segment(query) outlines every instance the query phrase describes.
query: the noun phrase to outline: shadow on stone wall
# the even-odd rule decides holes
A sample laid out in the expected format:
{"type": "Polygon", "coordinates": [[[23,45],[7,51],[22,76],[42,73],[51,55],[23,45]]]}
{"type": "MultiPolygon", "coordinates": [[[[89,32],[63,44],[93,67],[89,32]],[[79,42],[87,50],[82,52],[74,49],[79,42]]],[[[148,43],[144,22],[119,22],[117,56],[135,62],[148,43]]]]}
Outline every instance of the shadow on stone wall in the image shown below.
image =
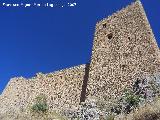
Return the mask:
{"type": "Polygon", "coordinates": [[[81,93],[80,102],[85,102],[86,95],[87,83],[88,83],[89,71],[90,63],[87,63],[85,69],[85,73],[83,81],[82,89],[81,93]]]}

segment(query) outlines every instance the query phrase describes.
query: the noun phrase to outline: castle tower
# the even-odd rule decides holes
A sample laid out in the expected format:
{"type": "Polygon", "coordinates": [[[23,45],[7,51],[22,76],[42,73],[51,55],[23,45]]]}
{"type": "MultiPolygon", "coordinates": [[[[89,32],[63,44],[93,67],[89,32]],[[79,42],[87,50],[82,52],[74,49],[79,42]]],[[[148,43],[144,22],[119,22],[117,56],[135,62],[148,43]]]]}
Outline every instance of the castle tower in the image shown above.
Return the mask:
{"type": "Polygon", "coordinates": [[[94,41],[92,52],[91,64],[90,65],[89,79],[87,89],[87,96],[93,96],[102,99],[106,99],[119,96],[122,90],[127,87],[131,86],[132,82],[138,78],[146,75],[150,75],[155,73],[160,72],[160,58],[159,49],[146,16],[144,10],[140,1],[137,1],[123,9],[115,13],[111,16],[102,20],[96,24],[96,28],[95,32],[94,41]]]}

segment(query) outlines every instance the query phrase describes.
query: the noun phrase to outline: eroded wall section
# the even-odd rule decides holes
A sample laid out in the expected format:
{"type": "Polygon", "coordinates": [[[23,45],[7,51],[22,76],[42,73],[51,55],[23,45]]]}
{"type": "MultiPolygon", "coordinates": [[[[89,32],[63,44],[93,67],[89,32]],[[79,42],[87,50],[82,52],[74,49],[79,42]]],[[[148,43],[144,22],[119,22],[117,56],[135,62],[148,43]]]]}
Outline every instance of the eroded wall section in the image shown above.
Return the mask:
{"type": "Polygon", "coordinates": [[[3,113],[9,111],[22,111],[27,109],[28,105],[32,105],[34,101],[35,97],[42,93],[46,95],[47,97],[47,101],[50,109],[59,109],[59,110],[63,109],[67,109],[71,107],[73,107],[79,104],[80,102],[81,91],[85,72],[85,65],[81,65],[79,66],[78,66],[67,69],[62,70],[47,74],[37,74],[37,76],[31,79],[26,79],[22,77],[18,78],[15,78],[11,79],[6,88],[2,94],[0,98],[0,113],[3,113]]]}

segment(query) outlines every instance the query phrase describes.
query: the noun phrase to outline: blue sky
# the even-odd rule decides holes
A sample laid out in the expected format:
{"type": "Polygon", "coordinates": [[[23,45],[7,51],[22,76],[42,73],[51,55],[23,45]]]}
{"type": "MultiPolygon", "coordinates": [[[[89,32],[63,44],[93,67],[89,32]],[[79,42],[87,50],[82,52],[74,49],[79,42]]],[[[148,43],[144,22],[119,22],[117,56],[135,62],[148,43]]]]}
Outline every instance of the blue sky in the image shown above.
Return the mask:
{"type": "MultiPolygon", "coordinates": [[[[35,76],[36,72],[41,72],[46,73],[77,65],[82,64],[89,62],[91,56],[91,52],[94,32],[96,22],[106,17],[116,11],[119,10],[135,0],[69,0],[7,0],[1,0],[0,4],[5,3],[46,3],[46,2],[53,3],[63,4],[72,3],[77,3],[76,7],[68,7],[60,8],[62,7],[45,8],[39,7],[41,8],[30,7],[26,8],[22,7],[0,7],[0,94],[6,85],[10,78],[18,76],[22,76],[27,78],[35,76]]],[[[160,13],[159,15],[160,7],[160,1],[156,0],[141,0],[158,43],[160,46],[160,13]]]]}

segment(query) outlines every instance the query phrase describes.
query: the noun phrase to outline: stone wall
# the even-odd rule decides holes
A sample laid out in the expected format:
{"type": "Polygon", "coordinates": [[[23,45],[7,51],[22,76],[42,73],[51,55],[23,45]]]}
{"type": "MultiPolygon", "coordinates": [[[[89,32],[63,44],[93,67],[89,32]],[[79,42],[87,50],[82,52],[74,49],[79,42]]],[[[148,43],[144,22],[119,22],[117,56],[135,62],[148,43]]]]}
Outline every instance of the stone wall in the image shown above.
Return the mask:
{"type": "Polygon", "coordinates": [[[106,100],[120,96],[123,89],[131,86],[132,82],[138,78],[154,74],[160,72],[160,58],[159,49],[144,11],[141,4],[138,0],[137,2],[133,3],[125,8],[115,13],[111,16],[102,20],[96,24],[96,27],[92,52],[91,63],[86,65],[82,65],[62,70],[47,74],[37,74],[37,76],[30,79],[26,79],[22,77],[16,78],[11,79],[6,88],[0,97],[0,113],[4,113],[8,111],[24,111],[28,107],[33,104],[35,97],[42,93],[46,95],[48,104],[50,109],[60,109],[58,110],[73,108],[79,104],[80,102],[85,100],[86,96],[95,97],[102,100],[106,100]]]}
{"type": "Polygon", "coordinates": [[[85,65],[81,65],[74,67],[54,72],[55,73],[44,74],[40,73],[35,77],[30,79],[26,79],[22,77],[16,78],[11,79],[6,88],[2,94],[0,98],[0,113],[6,112],[9,111],[23,111],[29,107],[28,105],[32,105],[34,101],[35,97],[42,93],[46,95],[47,97],[47,101],[50,109],[59,109],[59,110],[63,109],[67,109],[71,107],[73,107],[79,104],[80,102],[81,91],[85,72],[85,65]]]}
{"type": "Polygon", "coordinates": [[[87,89],[87,96],[93,96],[97,98],[104,99],[117,98],[120,94],[123,89],[131,86],[132,82],[138,78],[143,76],[152,74],[160,72],[160,56],[158,47],[150,26],[141,3],[138,1],[133,3],[125,8],[104,19],[96,24],[96,28],[95,32],[94,41],[92,52],[91,64],[90,65],[89,79],[87,89]]]}

